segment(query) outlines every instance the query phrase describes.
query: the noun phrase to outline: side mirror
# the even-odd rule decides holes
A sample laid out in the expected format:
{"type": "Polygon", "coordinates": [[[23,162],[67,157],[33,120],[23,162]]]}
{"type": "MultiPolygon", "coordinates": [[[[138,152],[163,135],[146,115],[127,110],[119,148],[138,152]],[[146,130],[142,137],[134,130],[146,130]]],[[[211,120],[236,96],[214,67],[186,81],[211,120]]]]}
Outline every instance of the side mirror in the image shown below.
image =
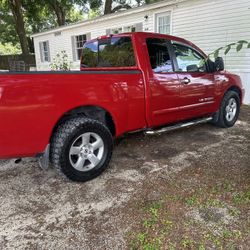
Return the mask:
{"type": "Polygon", "coordinates": [[[222,57],[217,57],[215,60],[214,64],[215,66],[216,71],[223,71],[224,69],[224,61],[222,57]]]}
{"type": "Polygon", "coordinates": [[[188,65],[186,69],[187,69],[187,72],[199,72],[199,69],[197,65],[195,64],[193,65],[188,65]]]}

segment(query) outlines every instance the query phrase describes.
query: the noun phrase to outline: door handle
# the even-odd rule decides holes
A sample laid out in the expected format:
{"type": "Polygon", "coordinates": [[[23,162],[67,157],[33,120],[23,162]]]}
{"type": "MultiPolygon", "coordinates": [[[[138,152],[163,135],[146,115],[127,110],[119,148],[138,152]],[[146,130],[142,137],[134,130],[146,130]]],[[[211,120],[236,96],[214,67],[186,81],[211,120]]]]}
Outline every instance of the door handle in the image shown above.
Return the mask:
{"type": "Polygon", "coordinates": [[[181,83],[186,84],[188,84],[192,81],[188,78],[186,77],[182,79],[181,82],[181,83]]]}

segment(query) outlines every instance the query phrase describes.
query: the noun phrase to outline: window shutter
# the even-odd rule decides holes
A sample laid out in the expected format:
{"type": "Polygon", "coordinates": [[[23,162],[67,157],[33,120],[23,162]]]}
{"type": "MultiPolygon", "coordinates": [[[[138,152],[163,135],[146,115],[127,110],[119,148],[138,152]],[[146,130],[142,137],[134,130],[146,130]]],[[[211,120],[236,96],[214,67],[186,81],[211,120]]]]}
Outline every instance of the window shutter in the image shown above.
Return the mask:
{"type": "Polygon", "coordinates": [[[49,41],[46,41],[48,50],[48,62],[51,62],[50,52],[49,41]]]}
{"type": "Polygon", "coordinates": [[[143,23],[141,22],[142,23],[137,23],[135,24],[135,28],[136,32],[143,31],[143,23]]]}
{"type": "Polygon", "coordinates": [[[110,35],[111,33],[111,29],[106,29],[106,35],[110,35]]]}
{"type": "Polygon", "coordinates": [[[44,62],[43,50],[42,46],[42,42],[39,42],[39,46],[40,56],[41,62],[44,62]]]}
{"type": "Polygon", "coordinates": [[[91,33],[89,32],[90,33],[86,33],[86,41],[92,40],[91,39],[91,33]]]}
{"type": "Polygon", "coordinates": [[[72,47],[72,53],[73,61],[76,61],[76,40],[75,36],[73,36],[71,37],[72,47]]]}

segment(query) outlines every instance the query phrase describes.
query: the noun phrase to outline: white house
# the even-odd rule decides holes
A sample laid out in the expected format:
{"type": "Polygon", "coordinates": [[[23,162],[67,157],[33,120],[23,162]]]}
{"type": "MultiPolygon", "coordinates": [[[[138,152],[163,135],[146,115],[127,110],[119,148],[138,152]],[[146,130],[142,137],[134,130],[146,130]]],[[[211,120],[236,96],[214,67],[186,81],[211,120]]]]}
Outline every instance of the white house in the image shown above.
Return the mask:
{"type": "MultiPolygon", "coordinates": [[[[58,51],[65,50],[73,64],[73,69],[79,69],[79,61],[80,49],[85,41],[103,35],[113,33],[133,31],[139,31],[156,32],[178,36],[185,38],[193,42],[201,48],[207,53],[212,53],[215,49],[240,40],[245,40],[250,41],[250,0],[169,0],[134,8],[129,10],[71,24],[39,33],[33,35],[35,50],[37,70],[48,70],[50,62],[58,51]]],[[[234,49],[226,56],[223,55],[225,60],[226,69],[240,75],[246,90],[245,103],[250,103],[250,49],[244,49],[238,53],[234,49]]]]}

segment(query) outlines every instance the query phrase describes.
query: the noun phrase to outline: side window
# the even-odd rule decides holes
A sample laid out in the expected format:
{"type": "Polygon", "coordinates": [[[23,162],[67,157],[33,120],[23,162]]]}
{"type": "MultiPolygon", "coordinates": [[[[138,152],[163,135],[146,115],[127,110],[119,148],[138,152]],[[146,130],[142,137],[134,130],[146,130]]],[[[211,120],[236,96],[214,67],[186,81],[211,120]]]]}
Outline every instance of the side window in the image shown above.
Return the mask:
{"type": "Polygon", "coordinates": [[[86,43],[83,48],[82,58],[81,63],[81,67],[85,68],[94,67],[128,67],[136,65],[135,59],[132,42],[130,37],[113,37],[110,39],[105,39],[97,41],[86,43]]]}
{"type": "Polygon", "coordinates": [[[178,67],[177,71],[186,72],[206,72],[206,66],[205,59],[199,54],[194,50],[184,45],[177,44],[173,44],[174,49],[177,61],[178,67]]]}
{"type": "Polygon", "coordinates": [[[149,56],[152,69],[155,73],[160,73],[173,72],[173,68],[172,63],[168,49],[167,43],[168,45],[168,40],[164,39],[153,38],[149,38],[146,40],[149,56]]]}

